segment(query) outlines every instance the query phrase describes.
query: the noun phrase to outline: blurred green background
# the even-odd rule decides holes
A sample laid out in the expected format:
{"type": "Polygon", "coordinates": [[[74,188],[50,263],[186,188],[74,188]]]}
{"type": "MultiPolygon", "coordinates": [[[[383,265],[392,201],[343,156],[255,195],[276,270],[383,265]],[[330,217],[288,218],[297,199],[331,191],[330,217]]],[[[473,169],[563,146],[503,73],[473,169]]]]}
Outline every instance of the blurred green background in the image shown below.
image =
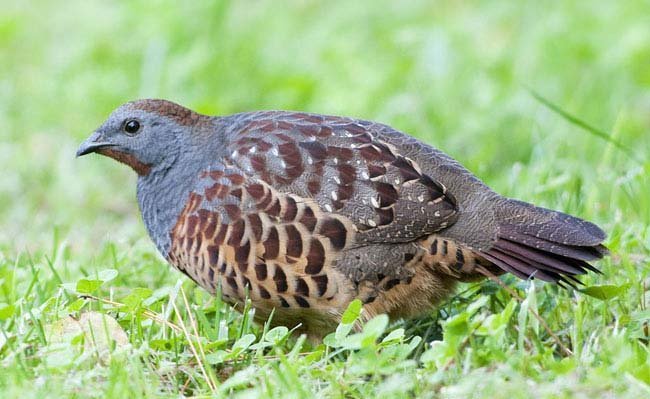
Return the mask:
{"type": "MultiPolygon", "coordinates": [[[[599,223],[609,234],[614,256],[604,267],[605,275],[588,281],[615,284],[647,281],[650,232],[650,2],[646,1],[506,1],[490,2],[448,1],[213,1],[176,3],[171,1],[0,1],[0,302],[8,303],[21,297],[34,283],[35,269],[46,286],[39,288],[34,307],[54,295],[59,285],[44,260],[55,256],[54,268],[65,282],[110,266],[119,268],[122,287],[146,286],[152,288],[172,283],[179,277],[159,259],[142,226],[135,198],[135,175],[127,167],[97,156],[74,159],[76,147],[120,104],[137,98],[154,97],[170,99],[203,113],[219,115],[262,109],[286,109],[353,116],[383,122],[448,152],[500,193],[572,213],[599,223]],[[633,156],[553,112],[533,98],[528,88],[632,149],[633,156]]],[[[629,307],[644,302],[644,287],[627,296],[629,307]]],[[[609,328],[607,315],[593,317],[604,322],[602,328],[609,328]]]]}

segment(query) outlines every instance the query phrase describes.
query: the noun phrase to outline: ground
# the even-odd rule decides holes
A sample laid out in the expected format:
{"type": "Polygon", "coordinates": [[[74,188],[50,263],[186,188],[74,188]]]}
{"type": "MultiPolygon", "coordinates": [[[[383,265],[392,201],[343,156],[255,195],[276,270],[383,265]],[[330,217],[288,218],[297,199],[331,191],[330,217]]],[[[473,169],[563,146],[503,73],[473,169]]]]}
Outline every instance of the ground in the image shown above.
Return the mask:
{"type": "Polygon", "coordinates": [[[2,398],[89,397],[97,398],[206,396],[277,397],[579,397],[650,397],[648,288],[650,280],[650,7],[646,1],[489,2],[477,7],[469,2],[312,1],[186,2],[181,6],[165,0],[119,2],[81,1],[61,2],[4,0],[0,14],[0,376],[2,398]],[[270,330],[251,322],[249,309],[238,313],[207,294],[165,264],[144,232],[135,200],[135,176],[130,170],[106,158],[74,158],[76,146],[120,103],[140,97],[165,97],[211,115],[261,109],[290,109],[353,116],[385,122],[448,152],[500,193],[571,213],[598,223],[607,233],[612,256],[597,264],[604,274],[585,276],[582,292],[503,277],[507,289],[495,282],[466,284],[435,312],[418,320],[388,324],[383,316],[368,323],[361,334],[348,332],[357,310],[352,306],[338,332],[316,347],[282,328],[270,330]]]}

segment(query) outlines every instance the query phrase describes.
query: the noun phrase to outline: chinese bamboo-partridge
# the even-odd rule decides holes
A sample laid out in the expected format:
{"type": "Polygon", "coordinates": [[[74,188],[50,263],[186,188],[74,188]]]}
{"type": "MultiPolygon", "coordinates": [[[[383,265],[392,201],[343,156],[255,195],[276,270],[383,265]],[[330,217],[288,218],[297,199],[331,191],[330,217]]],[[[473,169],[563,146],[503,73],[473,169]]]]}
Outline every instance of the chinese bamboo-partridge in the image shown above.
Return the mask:
{"type": "Polygon", "coordinates": [[[570,284],[577,281],[574,276],[594,269],[588,262],[605,256],[604,232],[592,223],[561,213],[503,197],[490,189],[457,162],[440,151],[386,125],[352,118],[283,111],[248,112],[222,117],[205,116],[166,100],[140,100],[121,105],[79,148],[77,156],[95,152],[131,166],[138,175],[137,196],[145,227],[160,252],[172,265],[213,294],[219,290],[226,301],[236,304],[249,297],[259,319],[265,319],[274,308],[273,324],[297,325],[314,337],[333,330],[346,306],[355,298],[362,300],[366,319],[382,312],[394,318],[420,315],[452,293],[456,282],[481,277],[480,270],[570,284]]]}

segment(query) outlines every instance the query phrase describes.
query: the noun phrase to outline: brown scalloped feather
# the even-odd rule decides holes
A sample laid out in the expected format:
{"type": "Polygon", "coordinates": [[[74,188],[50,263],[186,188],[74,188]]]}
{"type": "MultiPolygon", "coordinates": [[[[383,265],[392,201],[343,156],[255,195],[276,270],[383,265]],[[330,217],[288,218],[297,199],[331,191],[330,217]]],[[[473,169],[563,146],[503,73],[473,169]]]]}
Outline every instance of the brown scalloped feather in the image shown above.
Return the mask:
{"type": "Polygon", "coordinates": [[[172,247],[168,257],[171,263],[201,285],[214,292],[220,289],[225,299],[232,303],[241,303],[247,295],[262,316],[274,308],[287,309],[294,308],[322,312],[329,308],[342,308],[352,295],[349,286],[339,271],[333,268],[337,253],[345,249],[350,242],[350,223],[344,219],[328,217],[311,201],[280,193],[262,182],[250,182],[233,175],[226,177],[218,173],[203,173],[202,178],[209,181],[214,178],[218,184],[228,185],[228,194],[220,200],[231,202],[223,206],[222,211],[211,210],[219,197],[208,198],[207,194],[214,185],[208,182],[204,191],[193,193],[171,233],[172,247]]]}

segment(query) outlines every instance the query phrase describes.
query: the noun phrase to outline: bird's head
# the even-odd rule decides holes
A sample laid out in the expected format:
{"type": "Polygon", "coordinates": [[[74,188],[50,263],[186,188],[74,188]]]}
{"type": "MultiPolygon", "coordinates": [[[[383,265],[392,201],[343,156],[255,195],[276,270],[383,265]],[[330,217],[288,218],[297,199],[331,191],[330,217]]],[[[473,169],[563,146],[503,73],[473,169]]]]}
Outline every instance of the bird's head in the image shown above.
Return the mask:
{"type": "Polygon", "coordinates": [[[191,131],[200,119],[206,117],[170,101],[153,99],[145,99],[127,103],[114,110],[105,122],[87,139],[80,146],[77,152],[77,157],[95,152],[110,157],[131,167],[141,176],[146,176],[154,169],[169,162],[171,157],[176,156],[180,150],[180,143],[183,134],[189,130],[191,131]]]}

